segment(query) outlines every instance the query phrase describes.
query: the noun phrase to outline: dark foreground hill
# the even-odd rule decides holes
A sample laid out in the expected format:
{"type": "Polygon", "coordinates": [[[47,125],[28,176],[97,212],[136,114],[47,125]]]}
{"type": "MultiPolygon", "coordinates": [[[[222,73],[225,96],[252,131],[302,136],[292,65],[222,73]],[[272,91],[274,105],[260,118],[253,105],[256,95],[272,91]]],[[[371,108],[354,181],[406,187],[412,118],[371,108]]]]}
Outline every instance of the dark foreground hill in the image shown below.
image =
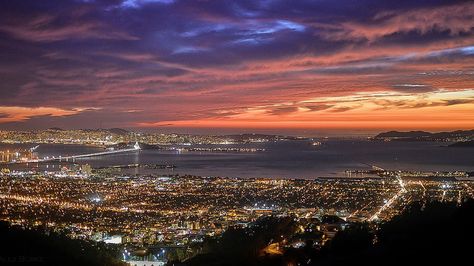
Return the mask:
{"type": "Polygon", "coordinates": [[[472,252],[474,237],[474,200],[470,200],[458,206],[454,203],[446,203],[434,202],[423,205],[419,203],[415,203],[407,207],[405,211],[391,220],[376,227],[365,224],[354,224],[344,231],[340,231],[328,244],[319,249],[308,245],[301,248],[287,248],[283,254],[272,256],[260,256],[258,250],[280,235],[284,236],[287,232],[293,230],[294,224],[291,220],[278,218],[268,219],[258,223],[258,227],[253,229],[234,229],[219,239],[207,244],[209,250],[203,254],[181,263],[170,263],[170,265],[342,265],[469,265],[472,258],[472,252]]]}
{"type": "MultiPolygon", "coordinates": [[[[340,232],[327,244],[320,248],[315,248],[310,239],[316,239],[320,237],[316,231],[308,236],[305,246],[298,248],[287,248],[280,254],[270,255],[260,252],[272,242],[290,239],[299,226],[294,217],[268,217],[261,219],[251,227],[229,229],[220,237],[207,240],[204,244],[202,254],[183,262],[170,262],[169,265],[369,265],[469,265],[472,258],[472,250],[474,238],[474,199],[461,204],[433,202],[425,204],[417,203],[410,204],[402,213],[391,220],[376,226],[365,224],[353,224],[345,230],[340,232]]],[[[99,243],[80,240],[72,240],[64,235],[37,229],[26,230],[0,221],[0,265],[124,265],[116,259],[118,251],[99,243]]]]}
{"type": "Polygon", "coordinates": [[[100,243],[91,242],[82,240],[73,240],[64,235],[52,232],[48,232],[40,229],[26,230],[16,226],[11,226],[5,222],[0,222],[0,265],[59,265],[69,265],[73,266],[86,265],[105,265],[116,266],[125,264],[115,258],[119,254],[115,250],[100,243]]]}

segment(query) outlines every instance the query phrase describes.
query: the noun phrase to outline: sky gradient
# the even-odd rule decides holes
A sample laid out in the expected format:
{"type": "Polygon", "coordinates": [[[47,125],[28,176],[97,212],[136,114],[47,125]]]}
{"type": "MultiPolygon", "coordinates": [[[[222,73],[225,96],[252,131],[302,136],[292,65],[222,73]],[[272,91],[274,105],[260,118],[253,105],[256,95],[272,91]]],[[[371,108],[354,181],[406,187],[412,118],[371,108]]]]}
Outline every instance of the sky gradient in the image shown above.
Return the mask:
{"type": "Polygon", "coordinates": [[[71,128],[121,127],[126,128],[170,129],[181,128],[189,130],[210,129],[347,130],[423,129],[427,130],[474,129],[474,1],[370,1],[366,0],[316,1],[251,0],[247,1],[117,0],[64,0],[52,1],[20,0],[16,1],[0,0],[0,128],[19,129],[56,127],[71,128]]]}

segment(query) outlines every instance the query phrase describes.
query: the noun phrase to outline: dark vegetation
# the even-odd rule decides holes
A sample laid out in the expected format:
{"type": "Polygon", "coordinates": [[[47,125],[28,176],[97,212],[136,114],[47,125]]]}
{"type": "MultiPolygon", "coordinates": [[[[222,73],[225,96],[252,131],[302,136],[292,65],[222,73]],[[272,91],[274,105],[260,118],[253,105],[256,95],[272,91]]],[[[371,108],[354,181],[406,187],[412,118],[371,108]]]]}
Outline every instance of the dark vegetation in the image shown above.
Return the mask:
{"type": "MultiPolygon", "coordinates": [[[[343,231],[339,231],[333,239],[321,248],[313,241],[319,237],[320,232],[301,232],[301,222],[293,217],[264,217],[248,228],[229,228],[221,237],[208,239],[201,248],[201,254],[183,262],[169,262],[170,265],[318,265],[471,265],[474,236],[474,200],[469,200],[460,205],[444,202],[414,203],[409,206],[399,215],[377,227],[363,223],[353,224],[343,231]],[[296,235],[307,244],[300,248],[286,247],[282,254],[268,254],[262,252],[269,244],[294,240],[296,235]]],[[[35,229],[27,230],[0,221],[0,265],[124,265],[118,258],[118,250],[104,244],[81,240],[72,240],[63,234],[51,232],[44,229],[35,229]]],[[[314,221],[307,221],[306,225],[312,225],[314,221]]],[[[322,222],[334,223],[339,221],[323,221],[322,222]]]]}
{"type": "Polygon", "coordinates": [[[282,237],[288,237],[295,232],[296,221],[291,218],[266,218],[257,222],[255,226],[250,228],[230,229],[218,240],[207,241],[207,247],[203,254],[182,263],[169,263],[173,265],[471,265],[474,245],[474,200],[470,200],[462,204],[433,202],[425,204],[415,203],[410,205],[399,215],[375,228],[371,227],[367,224],[354,224],[347,229],[339,232],[330,242],[321,248],[315,248],[309,240],[303,248],[286,248],[283,255],[265,256],[258,252],[270,242],[277,242],[282,237]]]}
{"type": "MultiPolygon", "coordinates": [[[[295,231],[296,223],[293,217],[284,217],[280,218],[272,217],[264,217],[251,227],[245,228],[230,228],[223,233],[221,237],[209,239],[205,242],[203,249],[203,254],[197,256],[183,264],[184,265],[255,265],[266,262],[266,258],[260,258],[260,251],[271,242],[279,241],[283,238],[291,234],[295,231]]],[[[182,265],[178,263],[168,263],[171,264],[182,265]]]]}
{"type": "Polygon", "coordinates": [[[104,244],[81,240],[70,239],[66,235],[48,231],[44,229],[38,228],[29,230],[23,229],[17,226],[12,226],[5,222],[0,222],[0,265],[69,265],[73,266],[78,265],[109,265],[111,266],[126,265],[119,260],[118,251],[104,244]]]}

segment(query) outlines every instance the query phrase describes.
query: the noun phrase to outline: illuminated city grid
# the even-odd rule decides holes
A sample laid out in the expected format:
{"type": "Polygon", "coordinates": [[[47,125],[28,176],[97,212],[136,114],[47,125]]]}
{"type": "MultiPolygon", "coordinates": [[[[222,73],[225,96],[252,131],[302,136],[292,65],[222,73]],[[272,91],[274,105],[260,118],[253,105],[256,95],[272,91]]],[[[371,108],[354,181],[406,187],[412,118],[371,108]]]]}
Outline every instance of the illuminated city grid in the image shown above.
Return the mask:
{"type": "Polygon", "coordinates": [[[124,243],[145,244],[154,244],[162,242],[183,245],[193,241],[201,241],[205,235],[217,235],[230,226],[254,221],[262,215],[287,215],[294,214],[300,217],[320,217],[324,215],[337,215],[349,221],[386,220],[400,212],[408,204],[415,201],[429,201],[433,200],[461,202],[465,199],[474,197],[474,184],[463,181],[450,181],[418,179],[407,179],[403,180],[395,178],[355,180],[329,179],[303,180],[242,179],[228,178],[205,178],[190,176],[157,177],[153,176],[93,178],[77,178],[58,176],[57,173],[13,172],[3,174],[0,180],[0,218],[24,226],[44,225],[58,229],[68,229],[72,237],[89,239],[98,234],[121,234],[124,243]]]}

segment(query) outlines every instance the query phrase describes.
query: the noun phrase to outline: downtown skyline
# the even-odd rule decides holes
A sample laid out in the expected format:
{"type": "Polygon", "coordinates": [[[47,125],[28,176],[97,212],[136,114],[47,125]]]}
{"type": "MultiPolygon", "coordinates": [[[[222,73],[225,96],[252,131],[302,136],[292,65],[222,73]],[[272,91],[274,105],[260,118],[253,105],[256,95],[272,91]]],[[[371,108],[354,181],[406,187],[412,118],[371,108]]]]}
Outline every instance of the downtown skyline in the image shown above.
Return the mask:
{"type": "Polygon", "coordinates": [[[180,128],[190,132],[211,130],[234,131],[248,129],[293,132],[307,130],[356,131],[377,131],[391,129],[420,129],[436,131],[474,128],[474,4],[469,1],[297,1],[190,1],[168,0],[73,0],[67,1],[1,1],[0,6],[0,94],[0,128],[23,129],[56,127],[71,128],[136,128],[152,130],[175,130],[180,128]]]}

